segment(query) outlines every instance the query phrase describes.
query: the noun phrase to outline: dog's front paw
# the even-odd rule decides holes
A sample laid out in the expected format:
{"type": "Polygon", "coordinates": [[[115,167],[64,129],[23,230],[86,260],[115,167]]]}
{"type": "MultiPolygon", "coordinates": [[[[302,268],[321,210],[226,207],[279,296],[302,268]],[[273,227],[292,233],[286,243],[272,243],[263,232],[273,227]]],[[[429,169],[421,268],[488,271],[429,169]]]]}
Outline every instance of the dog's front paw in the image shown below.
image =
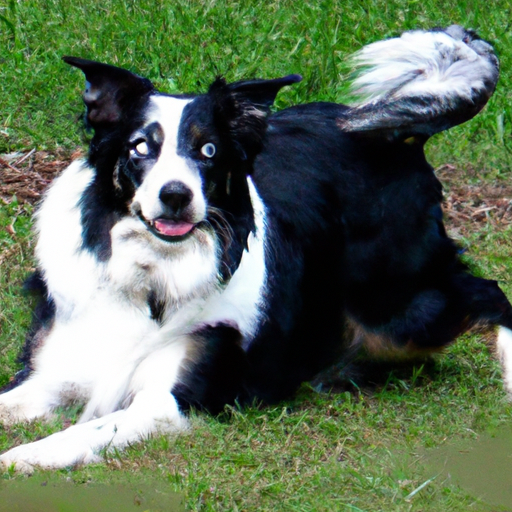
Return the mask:
{"type": "Polygon", "coordinates": [[[52,414],[52,397],[40,389],[29,383],[25,383],[7,392],[0,394],[0,423],[6,425],[11,425],[17,423],[30,422],[37,418],[49,418],[52,414]]]}
{"type": "Polygon", "coordinates": [[[49,460],[43,461],[44,457],[37,448],[37,442],[35,442],[13,448],[0,456],[0,468],[3,472],[14,471],[18,473],[31,475],[34,471],[36,466],[47,468],[49,460]]]}
{"type": "Polygon", "coordinates": [[[0,424],[11,426],[20,423],[27,423],[39,419],[46,421],[52,417],[52,413],[49,411],[45,411],[41,409],[19,406],[8,406],[0,403],[0,424]]]}
{"type": "Polygon", "coordinates": [[[22,474],[31,475],[35,469],[33,465],[23,460],[19,460],[13,459],[9,456],[9,452],[8,452],[0,457],[0,472],[8,472],[13,471],[17,473],[22,474]]]}
{"type": "Polygon", "coordinates": [[[79,464],[96,462],[102,458],[95,452],[87,441],[83,439],[70,438],[64,431],[52,435],[41,440],[16,447],[8,451],[0,456],[0,465],[5,472],[13,469],[17,472],[30,474],[35,468],[48,469],[58,469],[79,464]]]}

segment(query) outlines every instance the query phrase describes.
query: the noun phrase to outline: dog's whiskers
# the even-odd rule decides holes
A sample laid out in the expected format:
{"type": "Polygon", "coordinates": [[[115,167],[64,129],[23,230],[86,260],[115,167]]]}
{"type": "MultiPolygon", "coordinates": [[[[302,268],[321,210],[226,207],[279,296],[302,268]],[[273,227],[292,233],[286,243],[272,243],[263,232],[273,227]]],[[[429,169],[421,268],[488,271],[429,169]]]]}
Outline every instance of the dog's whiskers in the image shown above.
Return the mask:
{"type": "Polygon", "coordinates": [[[219,235],[219,239],[220,239],[222,243],[222,247],[224,252],[230,247],[233,241],[234,233],[232,228],[225,216],[225,212],[217,207],[209,206],[207,210],[207,218],[206,220],[219,235]]]}

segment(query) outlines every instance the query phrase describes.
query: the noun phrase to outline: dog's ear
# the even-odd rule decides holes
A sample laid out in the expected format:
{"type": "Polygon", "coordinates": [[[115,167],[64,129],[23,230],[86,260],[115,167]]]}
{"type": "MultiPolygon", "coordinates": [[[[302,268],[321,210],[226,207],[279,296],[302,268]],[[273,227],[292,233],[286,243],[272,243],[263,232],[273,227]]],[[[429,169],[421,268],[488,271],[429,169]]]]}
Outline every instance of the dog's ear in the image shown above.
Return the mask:
{"type": "Polygon", "coordinates": [[[214,110],[216,122],[223,124],[228,128],[237,146],[242,150],[242,154],[247,157],[254,157],[261,148],[263,138],[267,124],[266,118],[280,88],[302,81],[301,75],[289,75],[285,77],[269,80],[256,80],[240,81],[228,84],[221,78],[217,78],[210,88],[208,93],[214,102],[214,110]]]}
{"type": "Polygon", "coordinates": [[[84,102],[87,108],[87,121],[95,129],[112,125],[122,120],[123,111],[129,105],[154,89],[153,85],[150,81],[122,68],[80,58],[67,56],[62,58],[66,63],[82,70],[86,78],[86,86],[83,96],[84,102]]]}
{"type": "Polygon", "coordinates": [[[253,80],[240,81],[229,84],[227,88],[238,103],[242,105],[247,104],[260,109],[268,114],[270,108],[275,100],[277,94],[281,88],[302,81],[302,76],[295,74],[280,78],[268,80],[257,79],[253,80]]]}

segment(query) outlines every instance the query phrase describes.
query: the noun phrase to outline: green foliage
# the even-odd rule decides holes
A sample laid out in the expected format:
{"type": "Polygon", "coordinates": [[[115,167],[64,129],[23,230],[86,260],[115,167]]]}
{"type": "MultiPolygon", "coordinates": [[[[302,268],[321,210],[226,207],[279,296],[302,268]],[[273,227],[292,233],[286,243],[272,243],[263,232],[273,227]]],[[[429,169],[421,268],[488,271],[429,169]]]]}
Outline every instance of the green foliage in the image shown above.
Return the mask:
{"type": "MultiPolygon", "coordinates": [[[[473,28],[494,44],[503,62],[499,87],[487,108],[472,121],[435,138],[428,146],[429,156],[435,165],[450,163],[473,172],[474,179],[510,180],[511,163],[512,47],[511,8],[509,0],[483,3],[476,0],[322,0],[304,3],[290,0],[185,0],[155,2],[127,0],[0,0],[0,154],[16,150],[74,148],[82,143],[82,74],[60,62],[63,55],[75,55],[123,66],[151,79],[165,92],[204,91],[218,73],[230,80],[259,76],[268,78],[293,73],[303,74],[304,81],[280,93],[276,108],[313,100],[344,101],[345,57],[365,44],[406,30],[458,23],[473,28]]],[[[499,366],[480,336],[466,336],[447,353],[431,362],[396,371],[374,389],[342,393],[318,393],[305,385],[296,400],[278,407],[252,407],[245,411],[229,410],[220,419],[201,415],[192,416],[193,431],[175,438],[157,437],[129,448],[124,454],[106,454],[105,463],[72,471],[58,471],[58,476],[82,486],[92,482],[128,482],[133,474],[155,479],[184,496],[188,510],[407,511],[487,511],[492,509],[447,478],[431,473],[423,459],[427,450],[455,439],[469,439],[510,419],[511,411],[501,390],[499,366]]],[[[17,369],[15,358],[30,322],[30,301],[21,294],[22,281],[33,265],[30,231],[31,209],[13,202],[0,206],[0,385],[4,385],[17,369]]],[[[470,248],[469,264],[480,274],[498,279],[508,295],[512,294],[511,230],[499,233],[483,227],[463,243],[470,248]]],[[[61,420],[55,423],[0,428],[0,450],[40,437],[63,426],[61,420]]],[[[66,423],[75,419],[76,411],[67,412],[66,423]]],[[[4,482],[17,477],[5,473],[4,482]]]]}
{"type": "Polygon", "coordinates": [[[30,322],[29,318],[30,302],[22,291],[22,285],[32,264],[32,250],[30,236],[30,232],[32,208],[19,205],[14,197],[10,204],[3,205],[0,203],[0,347],[0,387],[6,384],[14,372],[16,358],[30,322]]]}
{"type": "Polygon", "coordinates": [[[106,0],[102,2],[59,0],[9,0],[0,11],[0,93],[3,105],[0,114],[0,153],[34,147],[51,149],[57,146],[77,147],[81,139],[81,131],[77,124],[82,112],[80,97],[83,79],[79,72],[66,67],[60,59],[64,55],[76,55],[127,67],[153,80],[160,89],[168,92],[205,90],[216,75],[221,74],[231,80],[256,76],[269,77],[301,72],[305,81],[280,94],[277,107],[313,100],[343,101],[346,84],[344,80],[345,57],[369,42],[396,35],[407,29],[426,28],[457,23],[476,29],[495,45],[502,61],[502,75],[498,90],[485,111],[471,122],[435,139],[431,151],[436,164],[451,162],[459,165],[476,166],[484,172],[506,177],[510,170],[510,150],[512,93],[511,60],[512,31],[510,27],[511,7],[508,0],[484,3],[474,0],[452,2],[445,0],[410,1],[400,0],[325,0],[301,3],[284,0],[261,2],[256,0],[234,1],[195,0],[153,3],[147,0],[106,0]]]}

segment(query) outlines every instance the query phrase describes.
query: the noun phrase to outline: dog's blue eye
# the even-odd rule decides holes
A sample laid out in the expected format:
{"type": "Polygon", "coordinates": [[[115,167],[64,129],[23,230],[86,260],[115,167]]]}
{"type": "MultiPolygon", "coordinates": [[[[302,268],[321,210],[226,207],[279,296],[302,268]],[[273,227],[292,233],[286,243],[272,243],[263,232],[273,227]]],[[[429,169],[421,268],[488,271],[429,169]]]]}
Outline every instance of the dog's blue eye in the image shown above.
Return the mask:
{"type": "Polygon", "coordinates": [[[149,147],[147,143],[145,141],[141,141],[134,147],[130,150],[130,154],[133,156],[144,156],[148,155],[149,151],[149,147]]]}
{"type": "Polygon", "coordinates": [[[214,144],[212,143],[208,143],[203,146],[202,145],[201,151],[202,155],[208,158],[212,158],[215,154],[216,152],[216,148],[214,144]]]}

